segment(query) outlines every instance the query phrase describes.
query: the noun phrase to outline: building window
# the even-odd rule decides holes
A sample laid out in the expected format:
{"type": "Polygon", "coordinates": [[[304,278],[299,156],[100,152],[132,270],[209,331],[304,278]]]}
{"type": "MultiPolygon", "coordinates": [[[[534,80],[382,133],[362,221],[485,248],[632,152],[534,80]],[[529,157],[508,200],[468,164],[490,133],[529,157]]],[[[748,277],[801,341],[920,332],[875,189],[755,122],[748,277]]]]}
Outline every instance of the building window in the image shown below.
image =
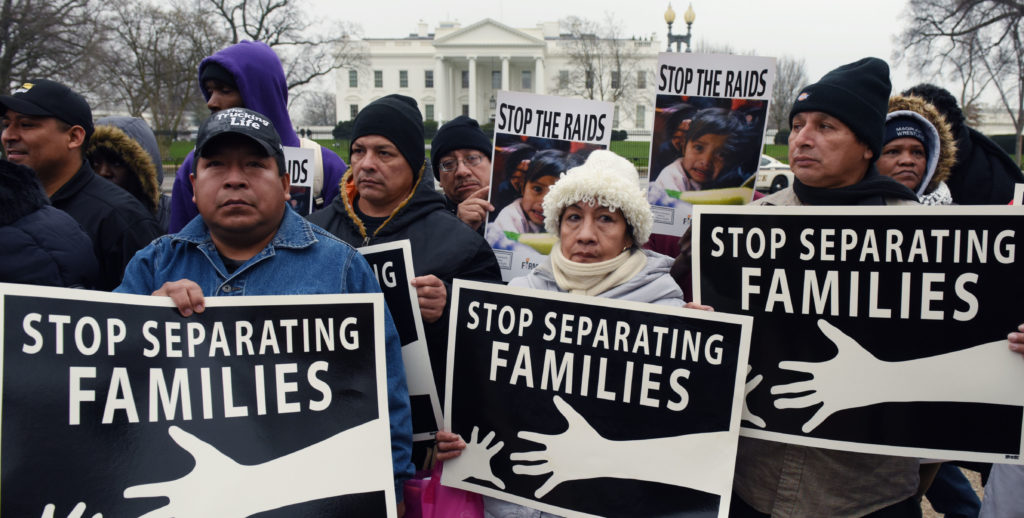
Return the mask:
{"type": "Polygon", "coordinates": [[[434,70],[426,70],[424,77],[424,84],[425,88],[434,88],[434,70]]]}
{"type": "Polygon", "coordinates": [[[619,128],[619,108],[618,106],[614,106],[613,113],[613,121],[612,128],[619,128]]]}
{"type": "Polygon", "coordinates": [[[532,71],[528,70],[523,70],[521,77],[521,86],[523,90],[532,90],[533,86],[532,85],[532,71]]]}
{"type": "Polygon", "coordinates": [[[374,70],[374,88],[383,88],[383,74],[381,70],[374,70]]]}
{"type": "Polygon", "coordinates": [[[492,89],[497,90],[501,89],[502,84],[501,71],[492,71],[492,89]]]}
{"type": "Polygon", "coordinates": [[[462,70],[461,73],[461,80],[462,88],[464,89],[468,89],[469,87],[469,71],[467,70],[462,70]]]}
{"type": "Polygon", "coordinates": [[[463,104],[462,107],[462,115],[469,117],[469,105],[467,104],[463,104]]]}
{"type": "Polygon", "coordinates": [[[646,71],[637,71],[637,89],[647,89],[646,71]]]}
{"type": "Polygon", "coordinates": [[[645,121],[645,105],[636,105],[636,128],[642,128],[646,126],[645,121]]]}
{"type": "Polygon", "coordinates": [[[559,88],[564,88],[568,87],[569,83],[569,71],[565,70],[559,70],[559,88]]]}
{"type": "Polygon", "coordinates": [[[404,70],[399,70],[399,88],[408,88],[408,71],[404,70]]]}
{"type": "Polygon", "coordinates": [[[610,85],[612,89],[620,89],[620,71],[611,71],[611,85],[610,85]]]}
{"type": "Polygon", "coordinates": [[[359,111],[358,105],[354,104],[350,104],[349,106],[350,116],[350,120],[354,120],[356,117],[359,111]]]}
{"type": "Polygon", "coordinates": [[[358,87],[358,70],[349,70],[349,87],[354,88],[358,87]]]}
{"type": "Polygon", "coordinates": [[[432,104],[425,104],[425,120],[431,121],[434,120],[434,105],[432,104]]]}

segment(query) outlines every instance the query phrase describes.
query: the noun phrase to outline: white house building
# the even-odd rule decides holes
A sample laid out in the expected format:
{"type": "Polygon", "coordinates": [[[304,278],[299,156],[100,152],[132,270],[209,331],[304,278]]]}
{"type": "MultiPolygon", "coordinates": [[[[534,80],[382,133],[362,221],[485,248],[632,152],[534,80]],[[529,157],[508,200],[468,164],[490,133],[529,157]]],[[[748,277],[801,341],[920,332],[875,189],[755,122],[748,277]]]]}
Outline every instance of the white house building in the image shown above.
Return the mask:
{"type": "MultiPolygon", "coordinates": [[[[447,121],[463,113],[483,123],[493,120],[496,94],[500,90],[549,94],[557,94],[560,85],[567,83],[572,68],[565,46],[567,36],[559,34],[559,22],[540,23],[536,28],[516,29],[491,19],[485,19],[465,27],[455,23],[442,23],[430,34],[425,23],[420,24],[418,32],[401,39],[363,39],[370,63],[363,69],[340,70],[336,80],[337,118],[340,122],[350,120],[367,104],[385,95],[399,93],[415,98],[426,120],[447,121]]],[[[640,63],[635,67],[637,91],[629,106],[621,106],[622,119],[614,127],[633,130],[649,130],[654,94],[653,74],[660,46],[654,37],[623,41],[635,48],[640,63]]]]}

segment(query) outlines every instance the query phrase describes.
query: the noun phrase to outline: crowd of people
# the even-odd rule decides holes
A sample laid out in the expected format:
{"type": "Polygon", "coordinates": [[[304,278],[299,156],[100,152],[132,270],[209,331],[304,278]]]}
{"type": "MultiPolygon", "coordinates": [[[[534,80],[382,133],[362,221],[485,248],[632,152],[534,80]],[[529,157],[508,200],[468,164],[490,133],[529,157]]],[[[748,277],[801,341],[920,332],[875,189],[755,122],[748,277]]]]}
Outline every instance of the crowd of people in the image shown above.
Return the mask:
{"type": "MultiPolygon", "coordinates": [[[[0,281],[170,297],[184,316],[204,312],[204,297],[380,292],[373,271],[354,247],[409,239],[415,272],[413,280],[438,390],[443,395],[453,279],[502,282],[498,263],[483,228],[520,233],[546,232],[557,237],[548,259],[510,285],[591,296],[714,310],[689,301],[672,273],[690,256],[668,257],[648,249],[653,214],[633,163],[602,149],[577,155],[513,141],[491,143],[474,119],[459,116],[439,128],[428,163],[424,147],[423,118],[415,100],[395,93],[368,104],[354,118],[349,168],[335,153],[296,136],[287,111],[288,94],[281,62],[267,45],[244,41],[209,56],[198,65],[198,85],[212,114],[199,128],[196,146],[177,171],[170,199],[160,193],[162,163],[152,132],[142,119],[123,117],[94,120],[88,102],[65,85],[45,79],[28,80],[10,95],[0,96],[5,160],[0,161],[0,281]],[[290,176],[286,173],[283,146],[315,148],[314,213],[305,219],[289,206],[290,176]],[[501,156],[499,184],[489,200],[493,156],[501,156]],[[435,191],[435,175],[444,194],[435,191]]],[[[1004,153],[967,125],[946,91],[926,85],[890,98],[889,68],[882,60],[868,58],[837,68],[803,90],[790,111],[789,162],[796,179],[793,186],[754,202],[760,205],[841,205],[1006,204],[1023,175],[1004,153]]],[[[920,516],[919,494],[930,482],[918,459],[846,452],[743,438],[739,446],[732,503],[732,516],[920,516]]],[[[655,187],[663,191],[705,188],[736,167],[727,154],[744,122],[722,107],[676,106],[655,187]]],[[[467,446],[460,436],[441,429],[434,444],[412,442],[411,413],[400,344],[391,315],[385,312],[386,372],[395,489],[402,515],[403,483],[428,462],[452,460],[467,446]]],[[[1019,470],[999,468],[990,479],[1000,497],[984,501],[999,517],[1022,513],[1019,470]]],[[[491,517],[542,516],[541,512],[489,498],[484,506],[491,517]]],[[[1024,325],[1009,334],[1010,348],[1024,355],[1024,325]]]]}

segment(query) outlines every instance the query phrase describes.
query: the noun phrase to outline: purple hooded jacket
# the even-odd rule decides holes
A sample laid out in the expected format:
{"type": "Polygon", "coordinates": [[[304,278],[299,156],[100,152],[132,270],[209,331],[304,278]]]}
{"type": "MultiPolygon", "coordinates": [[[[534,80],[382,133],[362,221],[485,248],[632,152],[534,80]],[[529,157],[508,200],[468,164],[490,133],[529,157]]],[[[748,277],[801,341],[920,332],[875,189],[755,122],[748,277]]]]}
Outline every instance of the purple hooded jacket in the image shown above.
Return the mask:
{"type": "MultiPolygon", "coordinates": [[[[300,143],[287,110],[288,91],[283,67],[276,53],[268,46],[261,42],[243,41],[225,48],[206,58],[199,65],[199,78],[208,63],[215,62],[233,74],[245,107],[267,116],[273,123],[280,135],[283,145],[297,147],[300,143]]],[[[199,213],[193,199],[193,189],[189,177],[193,167],[194,151],[189,153],[176,174],[172,194],[168,233],[177,233],[199,213]]],[[[325,206],[338,195],[341,179],[347,168],[343,160],[330,149],[321,148],[324,169],[323,196],[325,206]]],[[[210,94],[200,82],[200,90],[205,99],[209,100],[210,94]]]]}

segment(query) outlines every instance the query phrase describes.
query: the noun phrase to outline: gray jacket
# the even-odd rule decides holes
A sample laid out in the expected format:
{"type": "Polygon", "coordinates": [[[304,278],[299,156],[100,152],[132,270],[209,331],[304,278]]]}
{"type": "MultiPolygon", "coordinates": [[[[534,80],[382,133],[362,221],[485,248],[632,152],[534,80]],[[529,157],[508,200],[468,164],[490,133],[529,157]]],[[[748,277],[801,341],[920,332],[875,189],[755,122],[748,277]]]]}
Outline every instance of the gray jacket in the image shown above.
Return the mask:
{"type": "MultiPolygon", "coordinates": [[[[596,296],[598,297],[675,306],[680,307],[685,304],[681,290],[669,273],[673,260],[667,256],[648,250],[641,250],[647,257],[647,263],[642,271],[624,283],[596,296]]],[[[552,291],[565,292],[556,284],[548,259],[542,264],[525,276],[511,279],[509,286],[524,287],[552,291]]]]}

